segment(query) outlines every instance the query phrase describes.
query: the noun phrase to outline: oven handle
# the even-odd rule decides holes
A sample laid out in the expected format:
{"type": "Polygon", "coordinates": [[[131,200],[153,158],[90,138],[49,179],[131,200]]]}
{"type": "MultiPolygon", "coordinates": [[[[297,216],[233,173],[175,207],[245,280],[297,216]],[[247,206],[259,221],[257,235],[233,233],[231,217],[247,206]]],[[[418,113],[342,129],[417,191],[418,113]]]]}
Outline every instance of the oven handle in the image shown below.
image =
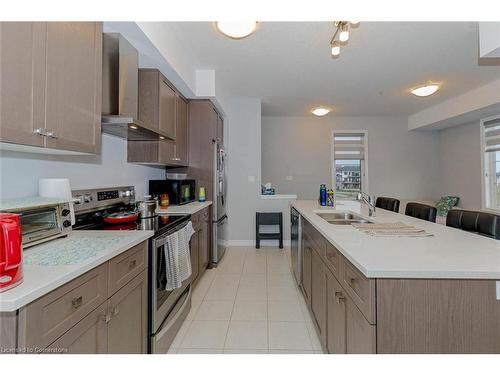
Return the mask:
{"type": "Polygon", "coordinates": [[[155,336],[155,340],[158,341],[165,335],[183,312],[186,306],[190,301],[191,297],[191,286],[189,286],[189,289],[187,297],[184,302],[181,308],[179,308],[179,309],[174,316],[166,326],[162,328],[159,329],[161,329],[155,336]]]}

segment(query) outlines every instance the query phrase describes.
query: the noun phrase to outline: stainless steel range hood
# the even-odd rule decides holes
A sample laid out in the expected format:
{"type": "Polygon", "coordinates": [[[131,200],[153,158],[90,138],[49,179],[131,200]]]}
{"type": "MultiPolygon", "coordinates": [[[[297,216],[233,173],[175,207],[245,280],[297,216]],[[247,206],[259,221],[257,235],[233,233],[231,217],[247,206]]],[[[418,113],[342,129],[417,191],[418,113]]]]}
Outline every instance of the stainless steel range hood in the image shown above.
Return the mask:
{"type": "Polygon", "coordinates": [[[102,82],[102,132],[130,140],[159,140],[163,135],[158,132],[149,129],[137,118],[138,112],[138,51],[119,33],[105,33],[103,37],[103,59],[102,82]]]}

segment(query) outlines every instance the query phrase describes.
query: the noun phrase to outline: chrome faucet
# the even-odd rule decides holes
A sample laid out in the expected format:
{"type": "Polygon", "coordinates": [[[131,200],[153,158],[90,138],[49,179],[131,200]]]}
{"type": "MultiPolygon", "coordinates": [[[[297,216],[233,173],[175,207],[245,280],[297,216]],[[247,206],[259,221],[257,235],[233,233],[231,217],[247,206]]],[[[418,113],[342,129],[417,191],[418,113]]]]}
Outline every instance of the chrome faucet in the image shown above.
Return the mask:
{"type": "Polygon", "coordinates": [[[357,200],[365,202],[369,207],[369,216],[371,217],[375,216],[376,212],[376,207],[374,202],[375,198],[371,196],[364,192],[360,191],[357,196],[357,200]]]}

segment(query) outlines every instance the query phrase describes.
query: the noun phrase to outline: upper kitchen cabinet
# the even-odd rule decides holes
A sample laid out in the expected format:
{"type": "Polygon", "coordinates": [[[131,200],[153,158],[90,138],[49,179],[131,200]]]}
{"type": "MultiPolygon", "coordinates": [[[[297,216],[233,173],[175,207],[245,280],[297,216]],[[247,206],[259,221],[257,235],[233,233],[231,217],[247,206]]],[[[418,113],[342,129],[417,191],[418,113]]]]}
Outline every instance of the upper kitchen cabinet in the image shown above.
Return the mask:
{"type": "Polygon", "coordinates": [[[157,165],[176,166],[189,166],[189,144],[188,103],[157,69],[139,69],[139,113],[138,118],[145,127],[160,134],[160,140],[128,140],[128,162],[157,165]]]}
{"type": "Polygon", "coordinates": [[[47,24],[46,67],[47,71],[46,94],[46,111],[47,147],[52,148],[94,153],[100,152],[101,136],[102,52],[102,23],[94,22],[56,22],[47,24]]]}
{"type": "Polygon", "coordinates": [[[20,22],[0,22],[0,140],[4,142],[42,147],[45,145],[45,138],[42,134],[45,127],[45,47],[46,23],[20,22]]]}
{"type": "Polygon", "coordinates": [[[188,102],[180,96],[176,96],[176,131],[175,150],[175,154],[176,162],[180,165],[186,166],[190,163],[188,161],[189,153],[189,143],[188,120],[188,102]]]}
{"type": "Polygon", "coordinates": [[[147,128],[157,131],[164,136],[173,140],[176,140],[176,99],[177,95],[176,91],[173,87],[161,73],[161,72],[155,69],[139,69],[139,90],[138,113],[138,118],[147,128]]]}
{"type": "Polygon", "coordinates": [[[47,23],[0,23],[1,40],[0,53],[2,82],[0,94],[1,102],[0,138],[2,142],[21,145],[44,147],[49,149],[83,153],[100,153],[101,122],[102,22],[49,22],[47,23]]]}

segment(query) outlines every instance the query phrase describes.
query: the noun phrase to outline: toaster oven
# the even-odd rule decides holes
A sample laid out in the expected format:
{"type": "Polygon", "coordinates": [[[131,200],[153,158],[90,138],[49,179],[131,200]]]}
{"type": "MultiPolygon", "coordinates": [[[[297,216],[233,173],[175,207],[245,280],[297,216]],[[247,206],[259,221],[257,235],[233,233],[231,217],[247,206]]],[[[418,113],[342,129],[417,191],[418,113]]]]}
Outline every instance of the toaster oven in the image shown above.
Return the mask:
{"type": "Polygon", "coordinates": [[[59,237],[66,236],[71,229],[71,213],[69,203],[62,203],[48,206],[31,208],[25,208],[8,211],[20,215],[22,239],[22,247],[25,248],[51,240],[59,237]]]}

